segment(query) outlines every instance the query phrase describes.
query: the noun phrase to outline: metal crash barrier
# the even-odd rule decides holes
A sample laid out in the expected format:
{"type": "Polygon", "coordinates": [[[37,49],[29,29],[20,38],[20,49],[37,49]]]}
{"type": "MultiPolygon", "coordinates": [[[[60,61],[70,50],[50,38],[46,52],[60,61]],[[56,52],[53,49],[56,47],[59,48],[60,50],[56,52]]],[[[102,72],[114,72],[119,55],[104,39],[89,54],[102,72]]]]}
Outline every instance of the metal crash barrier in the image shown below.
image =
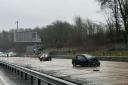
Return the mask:
{"type": "Polygon", "coordinates": [[[0,62],[0,66],[4,67],[5,68],[18,75],[26,80],[30,80],[30,83],[33,85],[33,84],[36,85],[82,85],[80,84],[76,84],[76,83],[65,80],[55,77],[42,73],[29,69],[15,64],[7,62],[1,61],[0,62]]]}

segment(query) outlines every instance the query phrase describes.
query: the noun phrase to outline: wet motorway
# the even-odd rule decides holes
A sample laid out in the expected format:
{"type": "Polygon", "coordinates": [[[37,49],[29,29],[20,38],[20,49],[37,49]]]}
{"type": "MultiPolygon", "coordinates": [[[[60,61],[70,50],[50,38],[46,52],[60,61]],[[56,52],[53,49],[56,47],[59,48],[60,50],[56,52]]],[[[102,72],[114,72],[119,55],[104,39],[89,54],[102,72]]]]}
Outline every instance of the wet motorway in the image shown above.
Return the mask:
{"type": "Polygon", "coordinates": [[[30,82],[28,81],[24,81],[23,83],[23,79],[17,76],[13,73],[9,71],[4,69],[0,66],[0,85],[30,85],[30,82]]]}
{"type": "Polygon", "coordinates": [[[23,57],[19,57],[5,58],[1,57],[0,60],[2,60],[14,63],[21,65],[28,66],[35,70],[37,70],[46,73],[50,75],[56,76],[62,78],[73,81],[78,82],[85,85],[128,85],[128,62],[119,62],[105,61],[101,61],[101,66],[99,67],[73,67],[71,63],[71,59],[52,59],[52,61],[44,61],[40,62],[38,59],[38,58],[23,57]]]}

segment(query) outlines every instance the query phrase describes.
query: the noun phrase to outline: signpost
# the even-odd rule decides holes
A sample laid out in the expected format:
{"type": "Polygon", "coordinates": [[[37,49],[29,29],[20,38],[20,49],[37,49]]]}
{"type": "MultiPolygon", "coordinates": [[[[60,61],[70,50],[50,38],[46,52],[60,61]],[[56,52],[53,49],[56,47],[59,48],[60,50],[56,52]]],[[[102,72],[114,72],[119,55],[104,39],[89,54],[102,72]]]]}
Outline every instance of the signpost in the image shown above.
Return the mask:
{"type": "MultiPolygon", "coordinates": [[[[29,54],[37,52],[39,48],[42,48],[41,44],[41,40],[37,33],[38,32],[32,32],[29,31],[25,32],[14,32],[14,42],[17,44],[25,44],[25,47],[24,48],[26,49],[26,53],[29,54]],[[36,51],[35,52],[35,50],[36,50],[36,51]]],[[[40,51],[39,53],[41,53],[40,51]]]]}
{"type": "Polygon", "coordinates": [[[35,43],[41,43],[41,40],[37,33],[38,32],[14,32],[14,42],[17,42],[15,43],[19,42],[26,43],[24,42],[35,43]]]}

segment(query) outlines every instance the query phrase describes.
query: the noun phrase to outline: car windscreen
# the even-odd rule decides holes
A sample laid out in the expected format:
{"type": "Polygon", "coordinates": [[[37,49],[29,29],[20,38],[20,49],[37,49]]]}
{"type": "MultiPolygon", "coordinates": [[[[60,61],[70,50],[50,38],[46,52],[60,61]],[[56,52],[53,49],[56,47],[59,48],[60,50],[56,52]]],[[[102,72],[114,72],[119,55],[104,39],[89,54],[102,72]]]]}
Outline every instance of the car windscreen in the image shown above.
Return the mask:
{"type": "Polygon", "coordinates": [[[46,53],[44,53],[40,56],[43,57],[48,57],[48,54],[46,53]]]}
{"type": "Polygon", "coordinates": [[[85,61],[86,59],[84,56],[80,55],[78,55],[77,58],[79,61],[85,61]]]}
{"type": "Polygon", "coordinates": [[[85,54],[84,57],[85,55],[87,59],[89,59],[96,58],[96,57],[91,55],[85,54]]]}

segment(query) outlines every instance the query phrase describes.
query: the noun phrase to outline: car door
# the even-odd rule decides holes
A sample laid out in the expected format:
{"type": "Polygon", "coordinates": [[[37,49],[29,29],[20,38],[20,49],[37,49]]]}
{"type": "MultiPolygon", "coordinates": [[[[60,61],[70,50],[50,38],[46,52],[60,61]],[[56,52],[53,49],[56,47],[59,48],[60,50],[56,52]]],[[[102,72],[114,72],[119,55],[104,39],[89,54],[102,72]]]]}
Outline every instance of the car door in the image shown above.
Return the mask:
{"type": "Polygon", "coordinates": [[[86,65],[87,61],[86,57],[82,55],[77,55],[79,56],[75,56],[77,57],[76,64],[79,65],[83,65],[81,66],[86,65]]]}

